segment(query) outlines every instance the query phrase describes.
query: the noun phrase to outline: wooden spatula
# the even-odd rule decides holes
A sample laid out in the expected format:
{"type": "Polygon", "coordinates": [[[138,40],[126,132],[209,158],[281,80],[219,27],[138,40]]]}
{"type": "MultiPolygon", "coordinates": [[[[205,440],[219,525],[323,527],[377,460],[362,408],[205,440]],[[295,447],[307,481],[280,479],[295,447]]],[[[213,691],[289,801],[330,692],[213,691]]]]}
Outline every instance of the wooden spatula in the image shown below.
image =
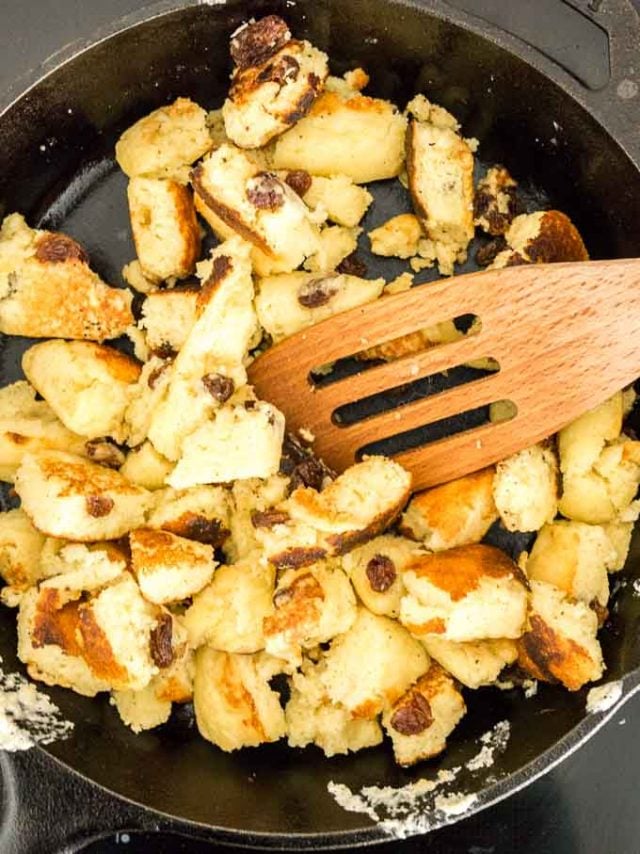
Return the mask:
{"type": "Polygon", "coordinates": [[[501,400],[511,400],[518,412],[510,421],[491,423],[397,454],[394,458],[413,473],[415,490],[448,481],[495,462],[546,437],[640,376],[640,258],[609,261],[520,266],[471,274],[421,286],[336,315],[285,340],[265,352],[250,367],[249,376],[259,395],[283,410],[290,430],[306,428],[315,435],[314,451],[339,472],[357,460],[359,450],[371,443],[501,400]],[[469,314],[479,316],[481,332],[384,364],[317,388],[309,375],[314,368],[449,319],[469,314]],[[499,372],[343,426],[332,417],[338,407],[480,358],[492,357],[500,363],[499,372]]]}

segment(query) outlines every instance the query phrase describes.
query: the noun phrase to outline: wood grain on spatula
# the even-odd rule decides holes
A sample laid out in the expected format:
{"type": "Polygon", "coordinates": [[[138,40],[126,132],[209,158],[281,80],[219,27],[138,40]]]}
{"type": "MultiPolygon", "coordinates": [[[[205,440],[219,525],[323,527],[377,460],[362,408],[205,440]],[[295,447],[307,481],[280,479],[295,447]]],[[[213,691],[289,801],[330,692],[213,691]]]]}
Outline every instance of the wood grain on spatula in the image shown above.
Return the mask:
{"type": "Polygon", "coordinates": [[[470,274],[411,289],[337,315],[300,332],[269,349],[251,365],[248,376],[259,394],[283,410],[290,430],[308,428],[315,436],[314,451],[339,472],[354,462],[360,449],[372,443],[501,400],[512,400],[518,411],[510,421],[486,424],[393,456],[413,473],[415,489],[448,481],[488,465],[547,437],[640,376],[640,259],[621,260],[522,266],[470,274]],[[317,388],[309,376],[313,369],[443,321],[470,314],[480,317],[481,331],[451,343],[440,345],[317,388]],[[348,424],[337,424],[332,416],[336,408],[482,357],[494,357],[500,364],[499,372],[348,424]]]}

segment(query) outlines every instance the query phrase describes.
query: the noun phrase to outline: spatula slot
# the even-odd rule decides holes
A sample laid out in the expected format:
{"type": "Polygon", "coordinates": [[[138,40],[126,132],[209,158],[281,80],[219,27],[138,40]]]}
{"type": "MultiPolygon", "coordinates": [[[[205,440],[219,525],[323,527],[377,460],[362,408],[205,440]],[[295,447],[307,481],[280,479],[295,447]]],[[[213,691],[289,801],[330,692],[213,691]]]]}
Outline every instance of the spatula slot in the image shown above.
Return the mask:
{"type": "Polygon", "coordinates": [[[309,375],[310,386],[320,388],[342,380],[346,377],[364,373],[383,364],[392,364],[411,355],[416,356],[427,351],[434,352],[444,346],[478,335],[483,328],[479,316],[468,313],[434,324],[417,318],[414,330],[406,334],[388,338],[377,336],[379,340],[374,344],[364,331],[357,344],[353,344],[354,351],[352,355],[339,359],[331,365],[319,365],[313,368],[309,375]]]}
{"type": "Polygon", "coordinates": [[[331,417],[334,425],[342,427],[359,422],[391,410],[399,410],[406,405],[456,387],[471,383],[496,372],[461,364],[449,370],[434,374],[389,388],[385,388],[374,394],[343,405],[336,408],[331,417]]]}
{"type": "Polygon", "coordinates": [[[358,460],[367,455],[378,454],[395,456],[405,451],[431,444],[438,441],[454,435],[464,433],[489,423],[489,406],[484,406],[429,424],[365,445],[357,451],[356,456],[358,460]]]}
{"type": "MultiPolygon", "coordinates": [[[[504,399],[497,401],[487,406],[478,407],[438,421],[365,445],[357,451],[356,458],[361,459],[364,455],[381,454],[392,456],[441,441],[457,434],[471,433],[479,427],[505,423],[514,419],[518,413],[517,405],[513,401],[504,399]]],[[[478,450],[483,440],[478,439],[478,450]]]]}

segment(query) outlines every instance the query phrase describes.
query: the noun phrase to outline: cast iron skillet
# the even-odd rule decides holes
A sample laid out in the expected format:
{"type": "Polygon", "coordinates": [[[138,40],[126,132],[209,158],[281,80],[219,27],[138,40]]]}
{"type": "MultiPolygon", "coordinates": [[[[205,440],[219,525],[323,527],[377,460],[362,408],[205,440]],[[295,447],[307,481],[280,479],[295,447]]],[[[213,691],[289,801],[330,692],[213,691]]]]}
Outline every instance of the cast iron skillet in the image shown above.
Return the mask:
{"type": "MultiPolygon", "coordinates": [[[[116,136],[136,118],[180,95],[190,95],[206,106],[219,106],[228,83],[227,36],[246,18],[272,12],[282,13],[294,30],[328,52],[338,73],[361,62],[372,75],[372,92],[402,103],[421,90],[457,114],[467,135],[478,136],[485,162],[504,162],[527,189],[532,207],[546,202],[567,212],[579,227],[594,258],[635,255],[640,244],[640,97],[626,73],[640,42],[640,25],[627,0],[610,0],[596,25],[559,0],[541,0],[536,4],[496,4],[486,0],[457,0],[452,6],[436,0],[298,0],[233,0],[223,5],[164,4],[147,8],[100,34],[91,45],[76,46],[14,88],[0,108],[0,214],[20,209],[32,223],[66,230],[86,246],[96,268],[107,281],[119,282],[121,265],[133,257],[127,222],[124,178],[113,165],[112,154],[116,136]],[[536,15],[525,15],[527,6],[536,5],[536,15]]],[[[573,695],[552,686],[541,686],[536,697],[524,701],[520,692],[489,689],[467,693],[469,711],[443,757],[409,770],[396,768],[386,747],[328,760],[314,748],[293,751],[279,744],[229,755],[214,748],[196,735],[188,709],[178,710],[167,726],[136,737],[122,725],[105,698],[90,700],[56,688],[49,692],[65,716],[76,722],[72,737],[46,749],[53,757],[101,786],[150,809],[211,828],[221,840],[253,847],[350,847],[388,838],[367,816],[343,811],[326,791],[331,779],[357,790],[366,785],[398,786],[464,763],[479,750],[478,737],[502,719],[512,723],[509,744],[492,767],[459,774],[454,788],[478,795],[470,811],[479,810],[526,785],[583,743],[609,716],[585,714],[586,689],[573,695]]],[[[640,686],[640,599],[634,596],[630,581],[639,573],[640,546],[636,538],[626,574],[630,582],[617,593],[609,627],[603,637],[608,680],[623,680],[623,700],[640,686]]],[[[0,381],[4,384],[19,377],[19,357],[29,342],[13,339],[0,343],[0,381]]],[[[16,666],[14,614],[4,609],[0,615],[0,652],[6,668],[16,666]]],[[[398,205],[397,193],[382,183],[366,225],[375,227],[398,205]]],[[[489,538],[514,551],[523,545],[494,530],[489,538]]],[[[394,273],[392,261],[375,268],[370,257],[370,275],[394,273]]],[[[434,811],[432,827],[456,819],[434,811]]]]}

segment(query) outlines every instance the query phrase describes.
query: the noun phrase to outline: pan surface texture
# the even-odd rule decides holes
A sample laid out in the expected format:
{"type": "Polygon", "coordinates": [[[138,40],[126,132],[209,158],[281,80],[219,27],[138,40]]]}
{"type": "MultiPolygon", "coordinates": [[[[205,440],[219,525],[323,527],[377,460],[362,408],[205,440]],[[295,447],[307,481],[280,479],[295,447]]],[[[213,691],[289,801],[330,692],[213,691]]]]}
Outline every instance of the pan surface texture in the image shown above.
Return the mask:
{"type": "MultiPolygon", "coordinates": [[[[42,72],[40,80],[26,81],[0,116],[0,215],[19,210],[31,224],[65,231],[87,247],[93,266],[107,282],[122,283],[121,267],[134,257],[126,205],[126,180],[113,161],[114,143],[121,131],[145,113],[180,96],[190,96],[209,109],[220,106],[228,86],[228,36],[242,21],[268,13],[282,14],[298,37],[307,37],[330,55],[334,74],[361,65],[371,74],[370,92],[404,105],[415,92],[423,92],[458,116],[466,136],[479,138],[482,163],[504,163],[521,183],[530,210],[542,205],[557,207],[573,218],[594,258],[635,256],[640,246],[640,98],[618,97],[617,64],[627,44],[622,36],[592,75],[575,66],[566,70],[525,42],[496,28],[490,16],[478,14],[482,3],[402,2],[398,0],[259,0],[229,3],[154,6],[135,14],[42,72]]],[[[352,847],[388,838],[387,831],[366,815],[341,808],[327,789],[332,781],[358,792],[367,785],[398,787],[459,767],[452,790],[468,795],[466,814],[485,807],[530,782],[578,746],[603,723],[608,715],[586,713],[587,689],[574,693],[542,683],[536,695],[525,700],[521,690],[486,689],[467,693],[468,712],[441,757],[407,771],[396,767],[387,746],[326,760],[317,749],[292,750],[281,744],[226,755],[198,736],[189,708],[178,708],[167,726],[136,736],[122,724],[107,698],[88,699],[61,689],[47,689],[64,716],[76,724],[70,737],[46,748],[50,755],[105,788],[150,809],[212,828],[222,840],[255,847],[352,847]],[[508,720],[508,737],[489,767],[463,767],[482,748],[481,735],[508,720]]],[[[640,684],[640,597],[634,595],[632,580],[640,577],[640,539],[636,536],[624,577],[602,639],[607,671],[603,682],[622,680],[622,697],[629,696],[640,684]]],[[[406,201],[395,184],[383,182],[373,189],[376,201],[365,221],[365,231],[377,226],[406,201]]],[[[0,343],[0,381],[4,385],[20,377],[20,356],[30,341],[4,338],[0,343]]],[[[6,669],[18,668],[14,612],[0,612],[0,653],[6,669]]],[[[422,820],[407,824],[399,832],[420,832],[458,818],[427,801],[422,820]]],[[[366,255],[370,276],[394,277],[401,266],[366,255]]],[[[496,527],[488,538],[515,554],[528,543],[527,538],[506,538],[496,527]]],[[[626,35],[639,39],[640,26],[626,3],[617,0],[610,5],[630,15],[626,35]]]]}

